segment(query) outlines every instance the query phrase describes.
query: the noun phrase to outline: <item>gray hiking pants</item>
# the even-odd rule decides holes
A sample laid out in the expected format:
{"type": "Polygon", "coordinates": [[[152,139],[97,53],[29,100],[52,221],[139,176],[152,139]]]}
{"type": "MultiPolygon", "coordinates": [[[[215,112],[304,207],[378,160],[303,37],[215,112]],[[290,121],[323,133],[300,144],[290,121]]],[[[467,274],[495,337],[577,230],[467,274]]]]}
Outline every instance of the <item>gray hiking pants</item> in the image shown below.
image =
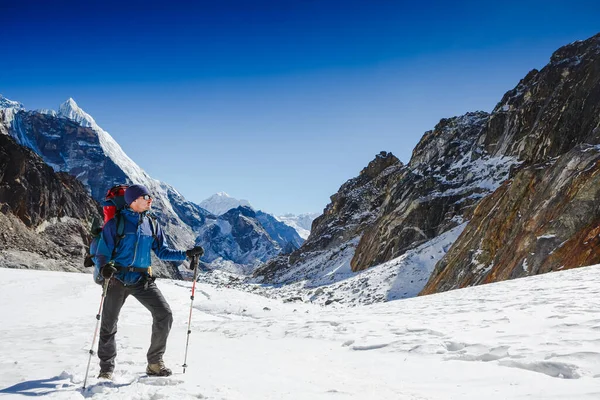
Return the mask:
{"type": "Polygon", "coordinates": [[[130,286],[125,286],[119,281],[112,277],[104,302],[99,339],[98,356],[100,360],[101,371],[114,371],[115,359],[117,353],[115,335],[117,331],[117,324],[120,311],[126,299],[130,294],[151,312],[153,319],[151,342],[147,355],[147,363],[159,363],[166,349],[166,344],[173,320],[171,309],[158,288],[152,281],[143,282],[130,286]]]}

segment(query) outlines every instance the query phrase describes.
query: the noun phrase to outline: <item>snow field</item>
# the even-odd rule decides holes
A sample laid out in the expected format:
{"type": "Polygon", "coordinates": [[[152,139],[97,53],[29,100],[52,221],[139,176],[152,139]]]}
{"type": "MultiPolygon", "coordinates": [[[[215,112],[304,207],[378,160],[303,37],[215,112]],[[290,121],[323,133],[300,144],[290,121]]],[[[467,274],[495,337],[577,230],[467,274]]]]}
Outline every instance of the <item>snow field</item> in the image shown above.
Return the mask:
{"type": "Polygon", "coordinates": [[[0,269],[0,398],[26,398],[36,394],[56,399],[374,399],[600,399],[600,268],[595,266],[423,297],[359,307],[325,307],[301,303],[287,303],[231,289],[198,283],[194,305],[187,372],[182,375],[191,282],[158,280],[158,284],[173,309],[174,323],[165,360],[176,374],[167,378],[144,378],[145,355],[150,339],[151,316],[133,297],[128,299],[122,311],[117,335],[118,351],[115,382],[97,381],[98,363],[94,355],[86,392],[81,390],[100,299],[100,289],[87,274],[0,269]]]}

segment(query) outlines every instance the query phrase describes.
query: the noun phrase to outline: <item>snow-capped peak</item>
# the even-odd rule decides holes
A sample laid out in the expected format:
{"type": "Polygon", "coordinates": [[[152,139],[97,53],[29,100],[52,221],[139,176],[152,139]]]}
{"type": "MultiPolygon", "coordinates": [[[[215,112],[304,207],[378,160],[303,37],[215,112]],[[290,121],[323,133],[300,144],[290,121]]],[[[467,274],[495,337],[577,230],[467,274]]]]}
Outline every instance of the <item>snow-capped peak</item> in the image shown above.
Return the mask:
{"type": "Polygon", "coordinates": [[[68,100],[61,104],[59,108],[58,115],[78,122],[81,126],[88,127],[93,127],[97,126],[96,122],[91,116],[81,109],[73,99],[69,98],[68,100]]]}
{"type": "MultiPolygon", "coordinates": [[[[19,112],[25,109],[22,103],[8,99],[0,94],[0,114],[2,114],[2,118],[6,126],[10,126],[13,120],[15,115],[19,112]]],[[[2,132],[4,128],[0,126],[0,132],[2,132]]]]}
{"type": "Polygon", "coordinates": [[[0,93],[0,109],[24,109],[24,107],[22,103],[8,99],[2,95],[0,93]]]}
{"type": "Polygon", "coordinates": [[[39,112],[41,114],[48,115],[54,117],[55,117],[58,115],[56,111],[51,109],[39,109],[35,111],[39,112]]]}
{"type": "Polygon", "coordinates": [[[295,229],[302,238],[306,240],[309,236],[312,225],[313,220],[317,218],[321,214],[317,213],[309,213],[296,215],[289,213],[279,216],[274,217],[278,220],[295,229]]]}
{"type": "Polygon", "coordinates": [[[216,215],[221,215],[227,212],[228,210],[242,206],[253,208],[247,200],[243,199],[237,199],[230,196],[225,192],[219,192],[202,201],[199,205],[203,208],[216,215]]]}
{"type": "Polygon", "coordinates": [[[105,153],[114,163],[120,167],[131,180],[133,182],[146,185],[151,190],[157,190],[156,187],[161,183],[153,179],[148,175],[132,160],[127,156],[118,143],[114,140],[110,134],[102,129],[91,116],[78,106],[74,99],[70,98],[60,105],[58,115],[76,122],[83,127],[89,127],[97,133],[100,144],[105,153]]]}

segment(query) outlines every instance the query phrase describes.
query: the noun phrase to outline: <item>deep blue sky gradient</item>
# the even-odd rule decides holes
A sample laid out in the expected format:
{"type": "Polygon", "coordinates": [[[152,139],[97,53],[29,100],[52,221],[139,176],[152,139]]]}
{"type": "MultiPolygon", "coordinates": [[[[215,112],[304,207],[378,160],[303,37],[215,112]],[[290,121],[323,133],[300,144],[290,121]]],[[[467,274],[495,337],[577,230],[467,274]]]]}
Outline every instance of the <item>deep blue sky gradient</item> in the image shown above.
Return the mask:
{"type": "Polygon", "coordinates": [[[218,1],[204,2],[130,2],[84,1],[0,3],[0,26],[5,34],[0,46],[0,94],[21,102],[29,109],[52,108],[71,97],[120,143],[126,153],[152,176],[172,184],[189,199],[198,202],[218,191],[225,191],[235,197],[248,199],[254,206],[269,212],[320,212],[342,183],[358,174],[380,150],[391,151],[406,163],[420,137],[441,119],[477,110],[489,111],[530,69],[543,67],[557,47],[600,33],[600,1],[477,1],[437,2],[303,0],[299,1],[218,1]]]}

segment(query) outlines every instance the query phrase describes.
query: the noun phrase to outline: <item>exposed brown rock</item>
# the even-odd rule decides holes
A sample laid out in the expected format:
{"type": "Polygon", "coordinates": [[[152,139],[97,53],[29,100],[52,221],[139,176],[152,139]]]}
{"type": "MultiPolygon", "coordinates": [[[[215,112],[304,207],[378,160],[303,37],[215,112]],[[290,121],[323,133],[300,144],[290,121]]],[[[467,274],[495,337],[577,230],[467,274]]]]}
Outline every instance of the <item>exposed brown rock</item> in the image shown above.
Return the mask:
{"type": "Polygon", "coordinates": [[[492,195],[482,200],[476,209],[470,222],[447,254],[438,264],[431,278],[421,294],[428,294],[463,287],[600,263],[600,209],[597,205],[600,200],[600,150],[594,147],[572,149],[551,165],[538,165],[525,168],[512,179],[506,182],[492,195]]]}
{"type": "Polygon", "coordinates": [[[491,153],[517,156],[524,166],[514,177],[478,205],[471,221],[446,255],[438,264],[421,295],[483,283],[493,282],[562,269],[584,266],[600,262],[598,240],[594,234],[600,222],[600,212],[597,206],[600,195],[600,182],[598,178],[598,150],[596,146],[600,141],[600,34],[592,38],[563,47],[554,53],[549,64],[540,71],[533,71],[513,90],[507,93],[494,111],[485,134],[480,139],[491,153]]]}
{"type": "Polygon", "coordinates": [[[89,227],[93,218],[101,218],[100,206],[89,195],[81,183],[74,178],[64,173],[56,173],[31,150],[19,145],[8,135],[0,135],[0,250],[2,254],[0,266],[20,268],[49,269],[72,271],[84,271],[82,260],[90,240],[89,227]]]}

